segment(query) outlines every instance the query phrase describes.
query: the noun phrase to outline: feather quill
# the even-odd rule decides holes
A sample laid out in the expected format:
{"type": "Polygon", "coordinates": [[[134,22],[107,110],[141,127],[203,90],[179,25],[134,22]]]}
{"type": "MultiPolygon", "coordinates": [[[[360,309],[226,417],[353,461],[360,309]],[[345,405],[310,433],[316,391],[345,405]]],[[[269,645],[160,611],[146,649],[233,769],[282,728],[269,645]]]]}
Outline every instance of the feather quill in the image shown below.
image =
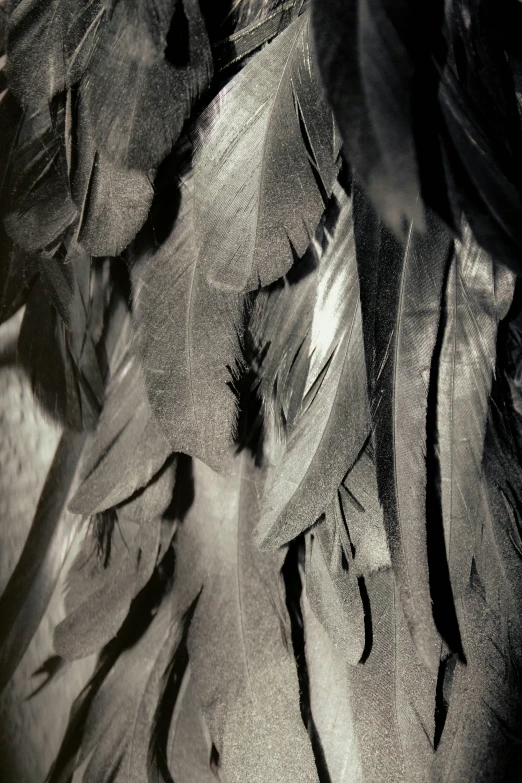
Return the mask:
{"type": "Polygon", "coordinates": [[[234,462],[235,473],[221,477],[199,461],[195,461],[195,501],[179,530],[176,547],[178,570],[174,589],[190,596],[201,590],[188,635],[191,675],[213,741],[219,753],[223,771],[228,783],[248,780],[254,783],[269,780],[282,783],[293,777],[302,781],[317,781],[317,775],[312,752],[299,712],[297,673],[291,649],[289,625],[283,598],[281,570],[285,553],[259,553],[254,550],[252,528],[257,510],[257,477],[250,457],[244,452],[234,462]]]}
{"type": "Polygon", "coordinates": [[[322,95],[315,57],[312,47],[309,14],[305,12],[252,59],[221,92],[198,121],[195,128],[195,224],[200,260],[212,284],[226,291],[252,290],[270,283],[284,275],[292,265],[295,255],[302,256],[315,232],[336,179],[340,144],[331,113],[322,95]]]}

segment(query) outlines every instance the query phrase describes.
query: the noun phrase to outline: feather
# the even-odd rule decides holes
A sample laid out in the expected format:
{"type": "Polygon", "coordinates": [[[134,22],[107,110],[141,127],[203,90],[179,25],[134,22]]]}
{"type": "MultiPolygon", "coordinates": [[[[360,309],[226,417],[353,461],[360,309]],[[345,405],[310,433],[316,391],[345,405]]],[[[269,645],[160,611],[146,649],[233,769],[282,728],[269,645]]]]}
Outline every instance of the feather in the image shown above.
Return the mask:
{"type": "Polygon", "coordinates": [[[281,443],[271,456],[272,465],[268,470],[261,515],[256,534],[263,546],[278,546],[289,541],[317,520],[334,496],[347,469],[355,460],[368,435],[369,421],[358,281],[352,225],[351,199],[337,186],[323,236],[323,246],[315,244],[316,270],[282,292],[272,308],[269,304],[257,338],[261,345],[270,344],[261,368],[261,390],[269,413],[267,429],[282,430],[281,443]],[[280,319],[293,311],[293,341],[288,340],[289,330],[280,319]],[[315,286],[311,297],[302,295],[300,287],[315,286]],[[285,366],[291,369],[286,378],[282,370],[285,366]],[[284,397],[294,397],[290,405],[284,397]]]}
{"type": "Polygon", "coordinates": [[[370,619],[371,639],[371,649],[365,662],[346,668],[346,676],[351,697],[351,706],[360,761],[364,780],[386,783],[404,783],[407,779],[399,732],[396,707],[397,688],[400,675],[395,664],[395,623],[393,577],[392,572],[388,569],[372,573],[365,581],[371,613],[370,619]]]}
{"type": "Polygon", "coordinates": [[[60,238],[76,218],[77,210],[71,196],[67,167],[65,139],[65,102],[58,97],[50,106],[43,103],[34,108],[25,110],[21,126],[16,137],[16,143],[12,148],[1,194],[4,226],[13,240],[24,249],[30,252],[43,249],[60,238]]]}
{"type": "Polygon", "coordinates": [[[171,464],[167,464],[160,473],[145,489],[116,509],[118,524],[112,538],[110,562],[96,560],[84,551],[77,558],[74,569],[69,576],[66,600],[67,617],[56,627],[54,634],[54,647],[57,653],[68,660],[85,657],[99,650],[115,636],[128,614],[132,601],[149,580],[157,562],[161,531],[161,519],[172,499],[175,473],[171,464]]]}
{"type": "Polygon", "coordinates": [[[94,750],[83,777],[84,783],[98,783],[105,780],[114,783],[136,783],[150,779],[149,745],[153,738],[155,709],[162,694],[164,675],[178,646],[182,643],[184,624],[166,601],[137,646],[123,653],[94,702],[86,726],[84,745],[88,748],[94,744],[94,750]]]}
{"type": "Polygon", "coordinates": [[[43,100],[49,100],[69,86],[81,75],[89,60],[98,27],[103,16],[104,4],[101,0],[92,0],[79,4],[72,0],[18,0],[10,14],[8,34],[8,77],[10,88],[25,107],[43,100]]]}
{"type": "Polygon", "coordinates": [[[479,512],[482,523],[480,533],[475,538],[475,554],[469,583],[459,602],[463,645],[466,655],[466,667],[457,661],[449,691],[449,708],[433,771],[433,778],[451,781],[463,781],[496,779],[514,781],[520,778],[521,706],[520,670],[522,590],[520,578],[520,553],[522,549],[520,507],[522,476],[512,411],[507,399],[504,379],[500,377],[494,381],[488,414],[484,451],[482,481],[476,484],[476,492],[480,499],[479,512]]]}
{"type": "Polygon", "coordinates": [[[125,352],[109,383],[105,402],[96,431],[88,437],[82,467],[82,479],[77,491],[70,504],[70,510],[85,515],[96,514],[120,504],[145,487],[160,470],[171,453],[171,449],[152,415],[139,365],[135,357],[125,352]]]}
{"type": "Polygon", "coordinates": [[[339,141],[330,112],[323,98],[311,41],[309,13],[305,12],[245,66],[242,70],[221,92],[198,121],[195,130],[195,220],[199,257],[212,284],[226,291],[252,290],[270,283],[284,275],[292,265],[295,255],[302,256],[315,232],[336,179],[338,168],[339,141]]]}
{"type": "Polygon", "coordinates": [[[391,565],[383,518],[383,511],[379,501],[376,472],[374,460],[370,454],[370,443],[367,443],[357,460],[344,478],[339,491],[343,519],[346,525],[353,553],[353,562],[357,575],[365,577],[376,571],[391,565]]]}
{"type": "Polygon", "coordinates": [[[297,674],[289,643],[289,625],[283,598],[281,570],[285,553],[258,553],[253,550],[252,528],[257,510],[256,470],[245,451],[234,462],[235,472],[226,477],[219,476],[201,462],[195,460],[195,500],[178,533],[176,547],[178,570],[174,589],[190,597],[201,590],[188,635],[191,675],[213,741],[219,753],[222,769],[228,783],[247,780],[252,782],[270,780],[278,783],[293,778],[303,781],[317,781],[313,756],[299,712],[297,674]]]}
{"type": "Polygon", "coordinates": [[[36,396],[46,412],[60,422],[65,422],[74,429],[92,428],[97,418],[104,393],[105,362],[102,354],[97,353],[90,328],[99,329],[92,321],[94,299],[103,295],[105,284],[103,275],[99,276],[83,253],[75,254],[64,264],[56,259],[41,259],[47,270],[33,286],[28,298],[18,344],[19,358],[31,381],[36,396]],[[58,312],[62,312],[70,327],[66,326],[58,312]],[[56,302],[56,310],[50,302],[56,302]]]}
{"type": "Polygon", "coordinates": [[[113,5],[110,16],[99,32],[96,46],[83,87],[88,117],[97,146],[112,159],[125,167],[146,170],[153,168],[165,157],[177,140],[194,104],[211,80],[212,63],[209,42],[197,0],[166,0],[128,3],[121,0],[113,5]]]}
{"type": "Polygon", "coordinates": [[[233,444],[232,436],[236,415],[236,401],[229,387],[230,375],[226,366],[232,366],[239,351],[238,335],[241,331],[244,306],[242,297],[235,294],[226,294],[211,287],[204,278],[197,254],[193,201],[194,180],[190,176],[181,183],[181,201],[174,228],[166,241],[152,257],[135,266],[133,271],[135,340],[136,351],[141,361],[152,411],[173,450],[196,456],[218,470],[224,470],[233,444]]]}
{"type": "Polygon", "coordinates": [[[210,766],[212,745],[208,729],[201,710],[191,674],[189,665],[187,669],[183,685],[177,702],[172,722],[168,756],[170,768],[172,772],[172,778],[179,783],[215,783],[216,777],[210,766]]]}
{"type": "MultiPolygon", "coordinates": [[[[422,38],[425,45],[432,42],[428,21],[434,12],[419,18],[414,4],[406,1],[393,3],[388,0],[361,0],[349,3],[338,0],[317,0],[311,4],[319,66],[326,90],[345,144],[345,153],[368,194],[387,223],[398,234],[402,234],[404,221],[413,221],[419,229],[424,225],[422,205],[417,196],[420,187],[416,143],[412,113],[416,104],[413,100],[416,70],[422,62],[417,41],[422,38]]],[[[433,89],[427,78],[419,80],[424,91],[433,89]]]]}
{"type": "Polygon", "coordinates": [[[16,246],[5,232],[2,225],[0,227],[0,324],[6,322],[25,304],[32,283],[37,272],[37,264],[34,257],[27,254],[16,246]]]}
{"type": "Polygon", "coordinates": [[[438,450],[440,470],[442,510],[447,554],[453,595],[459,599],[469,583],[478,524],[482,525],[480,510],[480,494],[476,491],[482,480],[482,462],[489,398],[496,358],[497,325],[511,304],[514,281],[512,274],[505,269],[497,270],[473,240],[470,230],[466,228],[453,256],[445,293],[444,332],[438,367],[437,410],[438,450]]]}
{"type": "MultiPolygon", "coordinates": [[[[378,297],[375,304],[379,317],[375,319],[375,334],[365,334],[367,355],[374,356],[372,391],[372,416],[375,423],[375,446],[378,483],[391,557],[409,627],[422,658],[434,670],[438,669],[440,642],[432,615],[432,599],[429,579],[426,522],[427,452],[427,412],[431,362],[437,344],[442,288],[452,242],[440,222],[428,213],[428,229],[425,235],[418,235],[411,225],[404,247],[388,234],[383,234],[378,259],[366,255],[364,246],[357,247],[359,268],[378,263],[378,297]]],[[[371,287],[360,291],[367,308],[372,307],[367,297],[373,294],[371,287]]]]}
{"type": "MultiPolygon", "coordinates": [[[[154,665],[145,654],[152,635],[153,656],[156,661],[158,640],[152,627],[157,628],[165,614],[170,618],[170,604],[168,600],[172,583],[174,561],[170,550],[156,569],[150,581],[133,602],[128,615],[117,636],[102,650],[93,675],[75,700],[70,711],[69,723],[59,751],[46,779],[46,783],[72,783],[74,772],[78,765],[86,761],[99,738],[98,727],[104,725],[101,716],[93,706],[102,690],[119,659],[132,649],[142,667],[147,657],[147,666],[154,665]],[[94,729],[90,732],[91,718],[94,729]]],[[[118,758],[110,758],[109,775],[113,766],[118,764],[118,758]]],[[[113,700],[112,704],[117,708],[117,700],[113,700]]],[[[120,714],[124,717],[127,714],[123,710],[120,714]]]]}
{"type": "Polygon", "coordinates": [[[95,142],[86,112],[84,95],[80,93],[76,110],[76,134],[75,139],[76,165],[72,180],[72,194],[79,211],[77,234],[79,243],[93,256],[118,255],[128,246],[147,218],[154,194],[152,181],[155,172],[128,168],[111,160],[95,142]]]}
{"type": "MultiPolygon", "coordinates": [[[[301,602],[304,625],[306,661],[310,680],[310,702],[313,721],[321,743],[330,781],[337,783],[363,783],[362,771],[353,718],[349,685],[346,675],[346,662],[342,651],[337,647],[312,610],[305,586],[301,596],[301,602]]],[[[309,571],[307,567],[307,583],[309,571]]]]}
{"type": "Polygon", "coordinates": [[[350,543],[342,516],[341,501],[337,496],[331,503],[324,516],[305,534],[306,550],[306,590],[309,610],[322,625],[342,659],[351,664],[356,664],[363,656],[366,646],[364,609],[350,543]]]}
{"type": "Polygon", "coordinates": [[[520,179],[522,168],[520,152],[522,132],[513,77],[506,55],[501,28],[503,24],[488,3],[481,0],[455,0],[446,11],[447,37],[450,45],[446,65],[441,75],[439,97],[450,182],[458,208],[462,209],[478,242],[489,255],[519,272],[522,235],[517,217],[521,203],[520,179]]]}
{"type": "Polygon", "coordinates": [[[84,443],[84,435],[65,432],[61,439],[39,500],[29,535],[18,563],[0,599],[0,615],[3,619],[0,641],[0,692],[7,685],[29,644],[47,608],[71,545],[78,531],[79,521],[66,511],[67,502],[74,484],[79,457],[84,443]]]}

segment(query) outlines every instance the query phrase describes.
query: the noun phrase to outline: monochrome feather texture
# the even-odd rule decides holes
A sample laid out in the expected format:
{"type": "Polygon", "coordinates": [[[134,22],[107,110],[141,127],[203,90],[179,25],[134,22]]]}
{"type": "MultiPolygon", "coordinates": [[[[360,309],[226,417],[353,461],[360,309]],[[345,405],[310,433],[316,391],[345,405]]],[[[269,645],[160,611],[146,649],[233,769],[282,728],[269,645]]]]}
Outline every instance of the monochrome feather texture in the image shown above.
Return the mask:
{"type": "Polygon", "coordinates": [[[22,309],[17,357],[43,410],[64,429],[23,553],[0,599],[0,690],[9,682],[45,611],[69,553],[74,549],[65,583],[65,617],[54,630],[55,657],[42,662],[43,686],[69,661],[96,654],[95,672],[70,707],[69,724],[46,783],[246,783],[286,783],[518,781],[521,777],[521,461],[520,192],[520,61],[515,0],[495,10],[490,0],[438,0],[422,10],[408,0],[91,0],[0,0],[0,321],[22,309]]]}

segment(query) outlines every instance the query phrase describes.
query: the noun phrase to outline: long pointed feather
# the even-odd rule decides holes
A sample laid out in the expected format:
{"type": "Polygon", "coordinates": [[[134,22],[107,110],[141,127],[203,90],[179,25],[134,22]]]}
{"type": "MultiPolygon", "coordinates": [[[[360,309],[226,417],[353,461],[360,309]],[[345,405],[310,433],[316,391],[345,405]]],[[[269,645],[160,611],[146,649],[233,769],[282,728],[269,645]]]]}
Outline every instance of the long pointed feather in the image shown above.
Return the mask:
{"type": "Polygon", "coordinates": [[[310,36],[310,19],[306,11],[252,59],[217,97],[197,123],[195,131],[196,142],[195,181],[198,250],[207,275],[214,285],[225,290],[254,290],[259,284],[267,285],[286,273],[294,261],[294,254],[303,255],[317,227],[336,178],[339,143],[331,113],[323,98],[310,36]]]}
{"type": "MultiPolygon", "coordinates": [[[[422,657],[435,671],[438,666],[440,643],[433,619],[428,566],[426,521],[427,451],[427,410],[431,363],[437,341],[442,290],[451,243],[450,238],[434,217],[429,216],[427,234],[419,235],[410,227],[405,245],[401,245],[388,235],[384,235],[378,259],[364,255],[364,248],[358,247],[360,266],[379,263],[377,308],[379,316],[375,320],[375,336],[367,335],[367,351],[374,356],[373,416],[376,428],[375,435],[376,462],[380,494],[393,566],[396,574],[408,624],[422,657]]],[[[363,299],[371,295],[371,290],[362,290],[363,299]]]]}
{"type": "Polygon", "coordinates": [[[366,438],[369,428],[366,378],[357,269],[353,236],[351,201],[339,186],[335,192],[337,203],[332,226],[326,221],[323,248],[318,247],[317,269],[284,292],[280,302],[276,301],[273,313],[269,302],[265,319],[266,325],[257,340],[270,345],[260,370],[262,391],[268,411],[274,406],[271,427],[282,430],[282,444],[271,458],[273,465],[268,471],[261,517],[256,533],[263,546],[278,546],[289,541],[312,524],[324,511],[337,489],[346,471],[355,460],[366,438]],[[285,313],[295,298],[297,303],[293,327],[295,334],[292,342],[288,340],[288,331],[277,332],[277,307],[285,313]],[[300,287],[315,284],[311,304],[307,297],[300,302],[300,287]],[[286,378],[280,374],[283,356],[292,371],[286,378]],[[290,393],[296,397],[291,406],[279,403],[290,393]]]}
{"type": "Polygon", "coordinates": [[[497,321],[508,311],[512,296],[513,276],[507,270],[495,272],[493,264],[475,244],[469,228],[463,232],[463,242],[458,244],[452,260],[446,291],[444,315],[445,325],[439,365],[437,403],[438,448],[441,477],[441,497],[446,546],[453,595],[458,599],[469,584],[478,523],[482,525],[480,495],[477,491],[482,479],[482,462],[489,398],[496,358],[497,321]]]}
{"type": "Polygon", "coordinates": [[[342,651],[333,642],[311,609],[306,589],[304,589],[301,598],[304,627],[306,660],[310,681],[310,698],[312,717],[321,743],[330,780],[336,783],[363,783],[363,775],[353,720],[349,682],[346,676],[346,662],[342,651]]]}

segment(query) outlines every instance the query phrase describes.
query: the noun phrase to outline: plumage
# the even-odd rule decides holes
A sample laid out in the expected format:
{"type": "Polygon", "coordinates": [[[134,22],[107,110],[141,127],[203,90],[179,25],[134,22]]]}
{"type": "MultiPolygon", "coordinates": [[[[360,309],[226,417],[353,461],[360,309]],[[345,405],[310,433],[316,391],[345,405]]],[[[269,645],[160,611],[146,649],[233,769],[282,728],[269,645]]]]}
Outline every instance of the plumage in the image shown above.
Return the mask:
{"type": "Polygon", "coordinates": [[[233,445],[233,431],[236,414],[236,400],[229,386],[230,376],[227,366],[232,366],[239,351],[238,335],[242,330],[244,299],[235,293],[224,293],[210,286],[197,254],[194,209],[194,178],[190,175],[180,183],[180,204],[174,228],[166,241],[155,254],[133,268],[135,342],[136,352],[141,361],[151,408],[173,450],[198,457],[217,470],[226,470],[227,460],[233,445]]]}
{"type": "Polygon", "coordinates": [[[278,298],[273,307],[269,299],[257,339],[261,344],[270,346],[260,368],[261,386],[266,412],[268,439],[282,442],[268,455],[272,465],[268,468],[261,515],[256,534],[263,546],[277,546],[286,543],[312,524],[324,511],[335,494],[346,471],[355,460],[370,431],[358,280],[352,224],[351,200],[341,187],[337,186],[325,217],[325,223],[311,251],[316,267],[295,284],[275,294],[278,298]],[[281,327],[289,312],[294,312],[292,325],[281,327]],[[282,371],[285,365],[291,370],[286,377],[282,371]],[[289,342],[288,335],[293,332],[294,340],[289,342]]]}
{"type": "Polygon", "coordinates": [[[130,3],[120,0],[113,5],[98,35],[96,45],[83,86],[88,121],[98,148],[114,161],[127,167],[147,170],[156,166],[167,154],[177,140],[194,104],[208,85],[212,74],[212,63],[207,33],[197,0],[166,0],[130,3]]]}
{"type": "Polygon", "coordinates": [[[91,264],[90,259],[80,252],[62,261],[55,258],[41,259],[41,263],[46,265],[46,271],[32,287],[28,297],[18,343],[19,360],[28,373],[36,396],[46,412],[59,422],[66,422],[72,429],[92,428],[96,422],[104,392],[106,364],[103,350],[97,352],[91,330],[99,332],[99,325],[93,322],[93,307],[96,297],[103,297],[104,281],[91,264]],[[50,270],[55,266],[55,273],[51,277],[50,270]]]}
{"type": "Polygon", "coordinates": [[[162,681],[171,660],[183,638],[183,617],[178,617],[173,607],[166,601],[137,645],[122,654],[93,703],[92,711],[85,730],[85,747],[93,751],[83,777],[86,783],[100,783],[107,780],[116,783],[138,782],[149,779],[149,746],[153,738],[153,726],[154,712],[164,686],[162,681]]]}
{"type": "Polygon", "coordinates": [[[362,783],[363,779],[361,764],[353,720],[350,689],[346,676],[346,661],[341,648],[335,645],[311,609],[305,586],[301,598],[301,602],[304,626],[306,661],[310,679],[310,703],[313,720],[324,754],[324,759],[330,780],[339,783],[362,783]]]}
{"type": "Polygon", "coordinates": [[[309,609],[321,624],[330,637],[332,643],[345,662],[356,665],[363,657],[367,642],[366,637],[365,614],[351,545],[342,515],[340,498],[335,497],[325,513],[305,535],[306,547],[306,558],[305,565],[307,598],[309,609]]]}
{"type": "Polygon", "coordinates": [[[265,47],[222,90],[195,125],[195,219],[198,253],[206,275],[212,284],[226,291],[252,290],[272,282],[287,272],[294,260],[294,255],[302,256],[315,232],[336,179],[340,141],[329,109],[324,101],[311,40],[309,12],[305,12],[265,47]]]}
{"type": "Polygon", "coordinates": [[[5,628],[0,639],[1,687],[10,677],[39,622],[74,537],[77,549],[66,583],[65,618],[55,629],[56,654],[39,669],[44,679],[68,660],[98,653],[94,674],[72,705],[68,727],[46,783],[155,783],[266,782],[468,783],[521,779],[521,610],[521,290],[509,268],[520,270],[520,9],[514,0],[447,0],[421,7],[409,0],[87,0],[0,0],[0,321],[25,308],[5,329],[3,367],[14,359],[13,338],[21,321],[18,357],[44,410],[65,428],[24,552],[0,601],[5,628]]]}
{"type": "Polygon", "coordinates": [[[8,164],[2,189],[2,208],[4,225],[11,238],[24,249],[30,252],[43,249],[60,238],[76,218],[77,210],[71,196],[67,168],[65,138],[65,102],[59,97],[50,105],[43,102],[25,110],[22,122],[8,156],[8,164]]]}
{"type": "Polygon", "coordinates": [[[115,636],[128,614],[131,602],[149,580],[156,565],[160,546],[161,520],[172,499],[175,475],[173,467],[169,462],[146,488],[115,509],[117,523],[112,534],[111,555],[107,562],[96,557],[91,540],[78,556],[69,577],[66,599],[66,617],[54,630],[54,647],[57,653],[68,660],[84,657],[99,650],[115,636]]]}
{"type": "Polygon", "coordinates": [[[183,783],[191,781],[195,783],[215,783],[216,776],[211,767],[212,744],[206,723],[200,707],[192,676],[188,665],[183,684],[172,720],[168,751],[169,767],[172,771],[173,780],[183,783]]]}
{"type": "MultiPolygon", "coordinates": [[[[374,356],[372,389],[372,417],[375,424],[375,442],[378,482],[392,562],[398,581],[407,621],[423,659],[435,670],[438,665],[439,636],[433,620],[427,545],[427,414],[431,364],[437,341],[442,287],[452,242],[440,222],[429,215],[428,233],[420,235],[410,226],[406,243],[402,246],[388,232],[382,236],[378,258],[365,253],[365,247],[357,247],[359,268],[378,263],[378,317],[374,325],[374,336],[366,334],[366,355],[374,356]]],[[[371,295],[371,290],[361,288],[362,300],[371,295]]]]}
{"type": "Polygon", "coordinates": [[[520,463],[510,421],[511,414],[503,399],[505,392],[500,381],[495,381],[486,432],[482,481],[475,486],[481,501],[482,534],[478,541],[469,584],[460,601],[459,615],[462,619],[463,646],[467,657],[467,666],[457,664],[453,673],[448,713],[433,772],[434,778],[452,781],[482,780],[495,779],[513,781],[519,779],[521,769],[518,751],[520,740],[520,605],[522,594],[520,584],[520,534],[519,493],[521,489],[520,463]]]}
{"type": "Polygon", "coordinates": [[[453,595],[459,599],[469,584],[473,555],[483,519],[477,486],[482,482],[482,463],[489,399],[496,359],[497,326],[500,319],[505,316],[511,305],[514,281],[513,275],[506,269],[497,269],[474,242],[470,229],[463,230],[463,242],[457,244],[448,274],[443,311],[444,330],[438,368],[437,401],[437,436],[440,470],[441,498],[447,555],[453,595]]]}
{"type": "Polygon", "coordinates": [[[37,507],[29,535],[18,563],[0,599],[0,615],[2,619],[0,646],[1,673],[0,678],[0,691],[8,683],[30,642],[43,616],[56,585],[72,543],[78,531],[80,520],[67,512],[67,503],[74,485],[79,458],[84,441],[84,435],[70,432],[63,435],[58,446],[37,507]]]}
{"type": "Polygon", "coordinates": [[[87,115],[85,94],[81,91],[76,103],[74,150],[76,158],[72,181],[72,194],[78,209],[79,216],[76,230],[79,243],[93,256],[119,255],[134,238],[148,216],[154,193],[153,183],[154,171],[133,169],[110,159],[103,147],[96,143],[87,115]]]}
{"type": "Polygon", "coordinates": [[[7,50],[8,54],[8,75],[10,87],[24,106],[33,105],[42,100],[49,100],[79,78],[89,60],[98,28],[104,16],[105,4],[100,0],[90,0],[80,5],[72,0],[18,0],[13,5],[9,18],[7,50]]]}
{"type": "Polygon", "coordinates": [[[85,515],[96,514],[124,502],[146,486],[164,465],[172,451],[151,412],[139,364],[127,349],[115,371],[108,386],[105,404],[96,431],[88,438],[82,465],[82,479],[77,491],[70,504],[71,511],[85,515]]]}
{"type": "Polygon", "coordinates": [[[188,648],[193,681],[212,739],[218,751],[224,775],[228,783],[247,780],[283,782],[294,776],[303,781],[317,781],[317,775],[311,748],[300,716],[296,667],[291,648],[289,624],[283,597],[281,571],[285,552],[258,553],[253,544],[252,529],[257,511],[256,479],[251,457],[245,452],[235,459],[233,474],[222,477],[197,460],[194,465],[195,500],[179,530],[176,547],[178,569],[174,589],[188,597],[201,591],[188,632],[188,648]],[[209,529],[215,531],[215,536],[208,536],[209,529]]]}

